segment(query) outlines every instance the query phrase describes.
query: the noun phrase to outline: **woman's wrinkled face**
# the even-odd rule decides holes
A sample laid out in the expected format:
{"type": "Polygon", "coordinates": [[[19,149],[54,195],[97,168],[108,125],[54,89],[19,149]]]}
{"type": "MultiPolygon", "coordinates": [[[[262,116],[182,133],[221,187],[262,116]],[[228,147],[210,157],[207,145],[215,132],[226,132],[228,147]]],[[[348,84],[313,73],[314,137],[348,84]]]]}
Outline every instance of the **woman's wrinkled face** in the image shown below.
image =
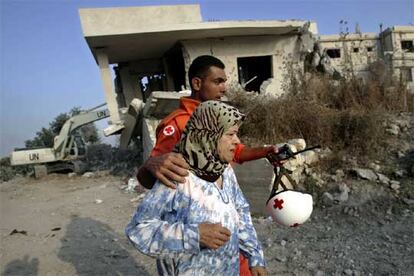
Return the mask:
{"type": "Polygon", "coordinates": [[[223,135],[223,136],[219,139],[217,148],[219,157],[220,157],[221,161],[229,163],[233,160],[234,155],[236,147],[240,142],[240,141],[237,135],[238,135],[239,126],[235,124],[235,126],[229,128],[223,135]]]}

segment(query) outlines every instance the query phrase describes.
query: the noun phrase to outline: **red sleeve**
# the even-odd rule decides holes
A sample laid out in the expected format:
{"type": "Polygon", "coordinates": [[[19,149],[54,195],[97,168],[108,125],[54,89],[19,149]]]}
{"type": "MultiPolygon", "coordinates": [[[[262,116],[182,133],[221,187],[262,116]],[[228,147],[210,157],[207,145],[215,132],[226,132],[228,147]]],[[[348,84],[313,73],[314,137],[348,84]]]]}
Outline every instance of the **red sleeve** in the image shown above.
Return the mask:
{"type": "Polygon", "coordinates": [[[237,144],[235,151],[235,152],[234,156],[233,161],[239,164],[243,164],[242,163],[240,160],[240,155],[242,151],[245,146],[244,144],[237,144]]]}
{"type": "Polygon", "coordinates": [[[162,124],[157,128],[156,133],[156,143],[150,155],[151,156],[158,156],[167,153],[172,152],[173,148],[174,148],[175,144],[179,142],[181,136],[181,132],[179,129],[175,120],[170,120],[170,121],[162,124]]]}

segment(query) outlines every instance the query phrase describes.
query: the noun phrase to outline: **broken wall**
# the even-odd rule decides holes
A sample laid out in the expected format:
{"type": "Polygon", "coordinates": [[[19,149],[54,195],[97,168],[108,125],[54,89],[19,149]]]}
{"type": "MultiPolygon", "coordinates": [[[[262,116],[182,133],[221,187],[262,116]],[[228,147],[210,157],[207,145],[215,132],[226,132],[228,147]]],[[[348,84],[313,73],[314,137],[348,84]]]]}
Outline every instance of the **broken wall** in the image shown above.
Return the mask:
{"type": "Polygon", "coordinates": [[[413,44],[414,38],[414,26],[395,26],[393,27],[388,29],[383,32],[383,39],[384,43],[388,46],[386,50],[391,51],[397,52],[400,51],[409,52],[413,52],[413,48],[411,46],[411,50],[406,47],[403,47],[402,41],[412,42],[410,43],[413,44]]]}
{"type": "Polygon", "coordinates": [[[384,31],[378,35],[369,33],[355,34],[349,34],[344,36],[336,35],[329,35],[321,36],[320,43],[322,47],[332,51],[333,55],[331,62],[337,70],[343,73],[353,73],[363,77],[367,75],[370,63],[377,61],[381,59],[383,60],[394,77],[407,82],[410,89],[414,92],[414,26],[395,26],[384,31]]]}
{"type": "Polygon", "coordinates": [[[147,59],[143,60],[119,63],[116,69],[119,72],[115,81],[115,89],[117,93],[122,95],[125,101],[121,106],[128,106],[132,99],[137,98],[144,101],[148,98],[151,91],[156,90],[168,90],[164,87],[168,86],[166,78],[161,78],[159,82],[152,83],[149,79],[153,76],[159,76],[164,75],[164,71],[163,61],[160,59],[147,59]],[[141,79],[146,77],[149,80],[146,86],[142,86],[141,79]]]}
{"type": "Polygon", "coordinates": [[[321,36],[320,43],[323,49],[326,49],[332,65],[342,74],[346,74],[352,72],[358,75],[363,76],[368,73],[369,64],[378,60],[381,50],[381,46],[378,37],[374,34],[351,34],[346,36],[332,35],[321,36]]]}
{"type": "MultiPolygon", "coordinates": [[[[190,40],[182,41],[184,52],[185,69],[187,73],[191,63],[197,56],[204,55],[213,55],[222,60],[226,67],[226,72],[228,79],[227,84],[229,90],[234,89],[239,92],[240,85],[239,81],[238,62],[237,58],[248,57],[270,56],[271,62],[270,68],[271,76],[266,91],[261,91],[262,93],[277,94],[282,91],[282,87],[286,77],[286,67],[288,62],[300,63],[300,54],[298,51],[298,35],[281,35],[279,36],[262,36],[240,37],[217,38],[194,40],[190,40]]],[[[188,76],[186,76],[187,87],[189,87],[188,82],[188,76]]]]}
{"type": "Polygon", "coordinates": [[[384,31],[382,35],[382,40],[385,46],[383,47],[387,50],[384,53],[385,59],[388,63],[389,67],[392,69],[394,77],[399,78],[409,83],[409,85],[414,92],[414,26],[395,26],[392,28],[390,28],[384,31]]]}

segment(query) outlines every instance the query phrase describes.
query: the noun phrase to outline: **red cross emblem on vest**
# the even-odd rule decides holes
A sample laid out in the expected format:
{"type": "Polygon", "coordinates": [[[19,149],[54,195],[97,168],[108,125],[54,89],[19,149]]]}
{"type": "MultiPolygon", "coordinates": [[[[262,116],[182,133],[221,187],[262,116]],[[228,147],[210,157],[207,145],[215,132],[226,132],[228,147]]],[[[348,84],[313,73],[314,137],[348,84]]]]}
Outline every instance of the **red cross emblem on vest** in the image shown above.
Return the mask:
{"type": "Polygon", "coordinates": [[[170,136],[174,134],[175,130],[173,126],[171,125],[166,126],[163,130],[163,134],[166,136],[170,136]]]}

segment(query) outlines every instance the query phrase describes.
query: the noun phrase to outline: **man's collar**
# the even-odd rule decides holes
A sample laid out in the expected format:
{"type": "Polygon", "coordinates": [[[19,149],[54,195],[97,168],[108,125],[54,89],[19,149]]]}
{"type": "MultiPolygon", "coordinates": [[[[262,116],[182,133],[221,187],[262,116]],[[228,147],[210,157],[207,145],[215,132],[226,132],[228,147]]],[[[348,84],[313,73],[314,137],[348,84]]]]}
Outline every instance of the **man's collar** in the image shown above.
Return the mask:
{"type": "Polygon", "coordinates": [[[180,100],[180,108],[184,110],[190,114],[196,109],[201,102],[190,97],[181,97],[180,100]]]}

